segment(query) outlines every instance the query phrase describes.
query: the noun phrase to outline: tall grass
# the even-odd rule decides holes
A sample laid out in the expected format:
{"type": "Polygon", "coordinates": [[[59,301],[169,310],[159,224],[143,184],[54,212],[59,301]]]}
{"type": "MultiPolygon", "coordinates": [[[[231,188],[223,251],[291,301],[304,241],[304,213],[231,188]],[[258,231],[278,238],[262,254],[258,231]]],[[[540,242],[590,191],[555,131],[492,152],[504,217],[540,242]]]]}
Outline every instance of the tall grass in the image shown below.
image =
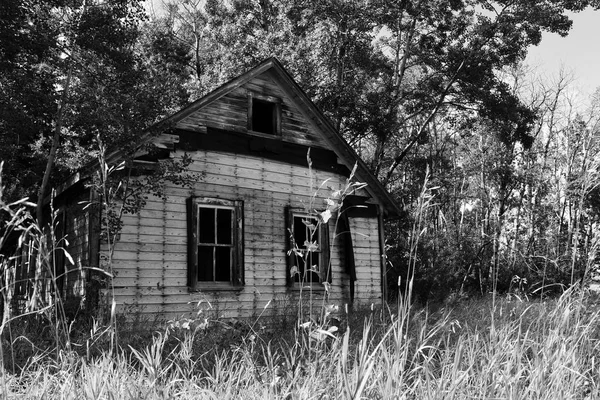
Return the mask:
{"type": "MultiPolygon", "coordinates": [[[[0,282],[0,300],[2,304],[2,321],[0,325],[0,338],[14,345],[8,347],[9,352],[5,353],[6,346],[0,346],[0,368],[4,369],[6,361],[10,361],[12,370],[15,368],[16,358],[24,356],[16,353],[14,344],[19,341],[26,342],[30,339],[12,331],[18,326],[29,328],[31,334],[37,328],[42,328],[51,333],[46,338],[52,342],[56,357],[62,349],[71,350],[70,335],[71,327],[67,321],[62,292],[58,282],[66,274],[56,269],[56,257],[59,252],[72,263],[72,258],[65,249],[66,241],[64,237],[58,237],[56,231],[58,213],[50,201],[50,224],[43,230],[31,215],[31,210],[35,209],[35,204],[25,198],[9,203],[3,197],[2,171],[3,163],[0,162],[0,272],[2,278],[0,282]]],[[[37,345],[30,342],[32,349],[37,345]]]]}
{"type": "Polygon", "coordinates": [[[453,310],[441,310],[431,314],[422,310],[407,318],[405,307],[389,315],[392,324],[381,326],[373,316],[366,319],[362,328],[350,325],[342,336],[320,340],[299,328],[284,341],[278,335],[262,332],[258,338],[247,336],[217,352],[198,354],[193,348],[210,334],[210,327],[188,331],[183,335],[168,329],[156,334],[147,346],[131,351],[121,351],[111,356],[107,353],[88,359],[63,350],[58,358],[36,357],[18,374],[6,374],[5,397],[109,399],[215,398],[288,398],[292,399],[333,398],[463,399],[467,398],[526,399],[592,399],[600,397],[599,344],[599,313],[593,310],[589,297],[571,290],[554,302],[524,302],[509,298],[498,299],[494,308],[489,299],[469,303],[453,310]]]}

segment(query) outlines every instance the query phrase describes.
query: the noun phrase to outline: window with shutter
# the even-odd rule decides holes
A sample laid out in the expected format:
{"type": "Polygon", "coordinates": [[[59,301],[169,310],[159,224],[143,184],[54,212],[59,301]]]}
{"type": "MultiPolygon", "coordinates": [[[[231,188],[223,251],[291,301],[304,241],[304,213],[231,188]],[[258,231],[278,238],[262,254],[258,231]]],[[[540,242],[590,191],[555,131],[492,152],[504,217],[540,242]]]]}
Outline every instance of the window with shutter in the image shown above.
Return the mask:
{"type": "Polygon", "coordinates": [[[243,285],[243,203],[239,201],[226,200],[213,198],[191,198],[189,206],[189,269],[188,274],[189,285],[192,289],[213,288],[217,289],[243,285]]]}
{"type": "Polygon", "coordinates": [[[287,222],[288,244],[288,267],[287,271],[288,277],[288,284],[291,286],[309,286],[331,281],[331,276],[329,266],[329,234],[328,225],[323,223],[315,216],[302,211],[288,208],[286,218],[287,222]]]}

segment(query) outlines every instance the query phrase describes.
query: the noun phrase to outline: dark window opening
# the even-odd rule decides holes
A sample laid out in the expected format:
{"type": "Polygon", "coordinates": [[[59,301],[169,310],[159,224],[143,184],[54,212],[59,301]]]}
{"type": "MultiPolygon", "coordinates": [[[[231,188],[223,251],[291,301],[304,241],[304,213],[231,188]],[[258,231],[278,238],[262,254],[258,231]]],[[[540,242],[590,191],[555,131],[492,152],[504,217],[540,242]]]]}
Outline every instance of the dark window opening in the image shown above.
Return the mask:
{"type": "Polygon", "coordinates": [[[320,274],[321,266],[321,251],[322,247],[319,230],[319,226],[317,218],[309,216],[293,215],[293,240],[295,245],[299,251],[296,255],[297,260],[296,265],[298,270],[294,277],[294,282],[301,282],[309,284],[321,282],[320,274]]]}
{"type": "Polygon", "coordinates": [[[253,97],[252,101],[251,129],[257,132],[274,135],[277,134],[277,116],[276,112],[277,108],[275,103],[254,98],[253,97]]]}

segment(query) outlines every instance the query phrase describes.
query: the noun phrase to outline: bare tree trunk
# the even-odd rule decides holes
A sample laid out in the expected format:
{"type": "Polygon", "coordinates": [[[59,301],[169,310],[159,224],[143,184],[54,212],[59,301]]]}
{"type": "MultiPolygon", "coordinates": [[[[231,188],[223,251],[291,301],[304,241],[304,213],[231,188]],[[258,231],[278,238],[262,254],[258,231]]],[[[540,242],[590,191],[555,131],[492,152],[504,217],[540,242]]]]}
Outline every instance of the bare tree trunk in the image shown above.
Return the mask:
{"type": "Polygon", "coordinates": [[[48,187],[50,177],[56,157],[56,153],[60,142],[60,138],[63,121],[64,113],[68,98],[72,74],[72,62],[68,70],[64,88],[60,98],[55,120],[52,144],[48,157],[42,182],[38,190],[38,195],[36,211],[37,222],[41,228],[45,224],[43,212],[44,200],[48,187]]]}
{"type": "Polygon", "coordinates": [[[388,170],[385,178],[383,182],[385,186],[390,180],[393,173],[419,139],[427,127],[432,121],[443,104],[453,84],[455,83],[459,73],[464,66],[466,60],[463,60],[451,78],[447,83],[443,91],[440,95],[433,109],[416,130],[412,137],[399,155],[395,157],[392,164],[388,170]]]}

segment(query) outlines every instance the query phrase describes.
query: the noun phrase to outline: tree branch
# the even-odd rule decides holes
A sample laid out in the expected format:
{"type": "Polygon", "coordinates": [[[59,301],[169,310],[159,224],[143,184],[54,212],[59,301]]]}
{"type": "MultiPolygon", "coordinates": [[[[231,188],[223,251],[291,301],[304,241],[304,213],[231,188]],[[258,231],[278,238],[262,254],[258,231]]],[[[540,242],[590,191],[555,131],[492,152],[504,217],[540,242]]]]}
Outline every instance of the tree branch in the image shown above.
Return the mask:
{"type": "Polygon", "coordinates": [[[392,174],[408,153],[416,143],[424,131],[426,127],[433,119],[441,107],[451,87],[455,82],[459,72],[461,71],[465,63],[465,60],[463,60],[445,87],[432,111],[429,114],[425,120],[420,126],[416,134],[411,138],[409,142],[394,160],[388,171],[385,179],[383,182],[385,186],[390,181],[392,174]]]}
{"type": "Polygon", "coordinates": [[[49,184],[49,180],[56,156],[56,154],[60,141],[60,135],[63,123],[64,111],[68,97],[71,80],[73,73],[73,63],[70,61],[69,69],[67,75],[64,88],[59,101],[54,128],[53,139],[42,182],[38,190],[38,195],[36,211],[36,218],[41,229],[43,226],[43,206],[45,193],[49,184]]]}

